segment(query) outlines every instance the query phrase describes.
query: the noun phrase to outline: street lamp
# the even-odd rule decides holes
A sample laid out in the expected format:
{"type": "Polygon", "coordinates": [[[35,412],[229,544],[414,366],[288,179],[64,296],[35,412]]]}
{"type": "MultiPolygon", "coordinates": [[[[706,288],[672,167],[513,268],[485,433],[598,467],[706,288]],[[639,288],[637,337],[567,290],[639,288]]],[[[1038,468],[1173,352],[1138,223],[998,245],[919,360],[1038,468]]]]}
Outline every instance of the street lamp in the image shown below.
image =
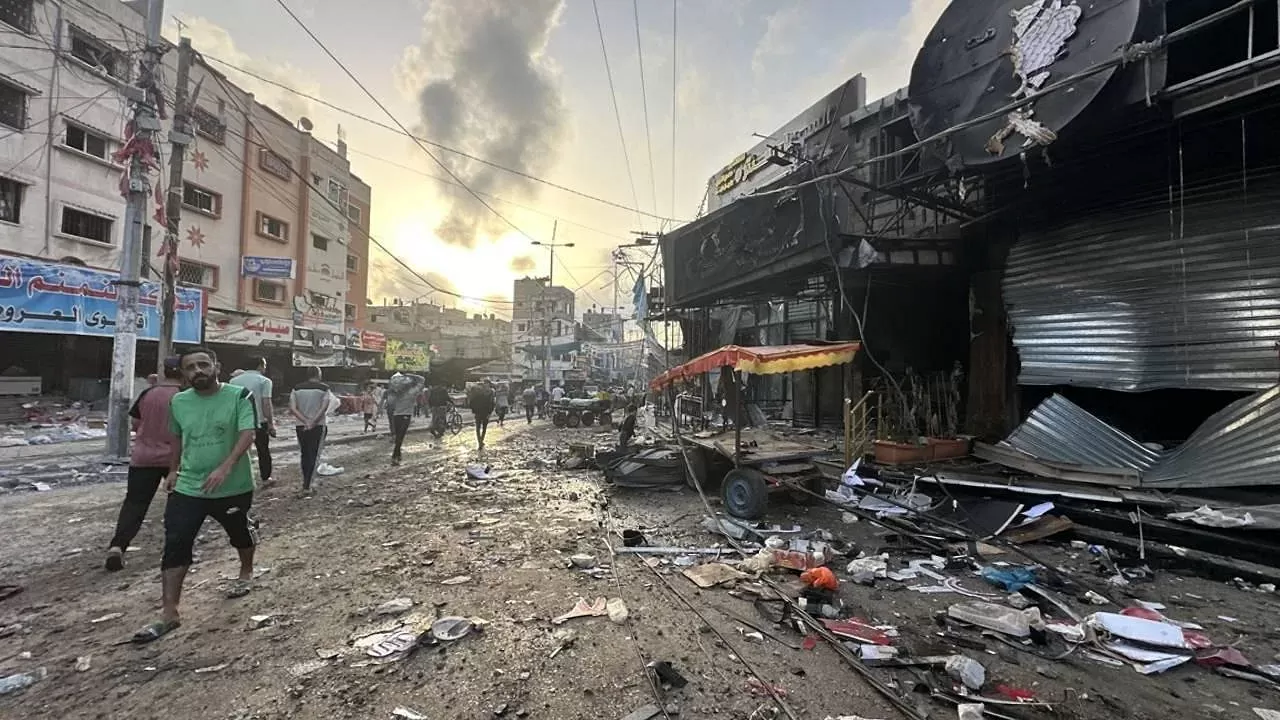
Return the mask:
{"type": "Polygon", "coordinates": [[[550,391],[550,375],[548,339],[548,322],[546,314],[546,288],[553,284],[555,255],[556,248],[569,248],[574,247],[576,243],[556,243],[555,239],[558,227],[558,220],[553,225],[552,241],[545,243],[534,239],[530,244],[550,250],[550,260],[547,283],[542,286],[541,301],[543,308],[543,314],[540,320],[542,328],[543,379],[545,391],[550,391]]]}

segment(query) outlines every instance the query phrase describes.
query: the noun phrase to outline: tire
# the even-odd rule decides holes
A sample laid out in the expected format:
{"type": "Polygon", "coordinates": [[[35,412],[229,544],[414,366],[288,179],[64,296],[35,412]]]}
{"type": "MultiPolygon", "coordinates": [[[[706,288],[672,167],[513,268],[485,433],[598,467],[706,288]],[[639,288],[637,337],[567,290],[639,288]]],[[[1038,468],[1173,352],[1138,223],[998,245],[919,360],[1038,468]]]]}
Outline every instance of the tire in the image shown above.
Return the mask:
{"type": "Polygon", "coordinates": [[[450,415],[448,419],[448,429],[454,436],[460,433],[462,429],[462,419],[461,414],[455,412],[450,415]]]}
{"type": "Polygon", "coordinates": [[[578,428],[582,423],[582,419],[577,413],[568,413],[566,416],[566,426],[569,428],[578,428]]]}
{"type": "Polygon", "coordinates": [[[752,520],[757,519],[763,515],[768,503],[768,488],[764,476],[758,471],[748,468],[739,468],[729,472],[725,477],[722,489],[722,499],[726,510],[735,517],[752,520]]]}
{"type": "Polygon", "coordinates": [[[608,427],[613,427],[613,421],[611,412],[606,412],[599,416],[601,417],[599,419],[601,425],[608,427]]]}
{"type": "Polygon", "coordinates": [[[555,412],[552,416],[553,425],[557,428],[561,428],[566,427],[568,420],[568,416],[562,412],[555,412]]]}
{"type": "Polygon", "coordinates": [[[584,427],[591,427],[595,422],[595,416],[590,411],[586,411],[581,414],[581,425],[584,427]]]}

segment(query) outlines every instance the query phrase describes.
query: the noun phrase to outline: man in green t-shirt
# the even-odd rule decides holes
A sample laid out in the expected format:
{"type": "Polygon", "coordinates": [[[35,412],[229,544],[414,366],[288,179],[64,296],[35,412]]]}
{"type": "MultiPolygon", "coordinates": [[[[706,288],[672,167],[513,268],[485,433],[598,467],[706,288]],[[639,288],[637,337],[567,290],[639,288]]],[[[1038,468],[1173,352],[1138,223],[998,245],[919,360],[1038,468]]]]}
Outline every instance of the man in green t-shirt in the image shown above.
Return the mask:
{"type": "Polygon", "coordinates": [[[193,547],[205,519],[210,516],[223,526],[240,559],[239,577],[227,591],[229,599],[248,595],[253,572],[254,549],[257,543],[256,522],[249,516],[255,486],[247,453],[260,426],[253,394],[247,389],[218,381],[219,367],[214,352],[201,348],[184,352],[179,359],[183,375],[190,388],[174,396],[170,404],[171,428],[176,440],[165,486],[169,493],[164,516],[165,535],[162,559],[163,607],[161,620],[147,625],[134,636],[135,642],[150,642],[181,626],[178,609],[184,580],[192,561],[193,547]]]}

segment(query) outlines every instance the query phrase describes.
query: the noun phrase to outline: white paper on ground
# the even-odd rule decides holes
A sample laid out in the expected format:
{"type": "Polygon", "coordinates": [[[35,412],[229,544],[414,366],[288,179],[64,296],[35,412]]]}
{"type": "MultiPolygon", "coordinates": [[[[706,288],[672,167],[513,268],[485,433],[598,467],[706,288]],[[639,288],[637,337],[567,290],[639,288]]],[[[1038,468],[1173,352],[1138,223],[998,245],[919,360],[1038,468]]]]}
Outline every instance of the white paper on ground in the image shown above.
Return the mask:
{"type": "Polygon", "coordinates": [[[1022,513],[1023,520],[1018,526],[1026,525],[1038,519],[1056,507],[1053,502],[1043,502],[1028,509],[1022,513]]]}
{"type": "Polygon", "coordinates": [[[1112,613],[1099,612],[1088,617],[1086,622],[1093,627],[1104,630],[1114,636],[1154,646],[1187,649],[1182,629],[1175,625],[1112,613]]]}
{"type": "Polygon", "coordinates": [[[1109,650],[1135,662],[1135,667],[1141,674],[1157,674],[1182,664],[1191,659],[1190,654],[1178,654],[1146,649],[1121,642],[1110,642],[1105,645],[1109,650]]]}

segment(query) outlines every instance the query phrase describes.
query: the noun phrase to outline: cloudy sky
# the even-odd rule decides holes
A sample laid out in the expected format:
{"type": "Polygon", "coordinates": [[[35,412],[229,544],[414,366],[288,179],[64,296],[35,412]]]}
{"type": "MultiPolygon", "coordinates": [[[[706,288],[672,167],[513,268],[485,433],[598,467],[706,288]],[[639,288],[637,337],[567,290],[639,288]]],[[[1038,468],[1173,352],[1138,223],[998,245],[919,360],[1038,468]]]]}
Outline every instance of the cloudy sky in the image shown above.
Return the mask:
{"type": "MultiPolygon", "coordinates": [[[[574,242],[576,247],[556,253],[555,282],[580,289],[580,308],[614,302],[607,269],[611,247],[632,241],[632,231],[656,231],[696,216],[708,176],[755,142],[752,132],[769,133],[851,75],[864,73],[872,100],[906,84],[915,51],[948,0],[638,0],[596,0],[626,144],[620,137],[592,1],[582,0],[285,0],[310,28],[399,121],[420,136],[478,158],[613,203],[609,205],[428,145],[440,164],[404,135],[357,119],[228,69],[229,77],[287,116],[309,116],[319,138],[333,143],[340,124],[350,146],[352,170],[373,187],[372,235],[420,272],[473,297],[510,297],[512,278],[548,270],[548,252],[530,245],[530,238],[548,241],[558,217],[557,242],[574,242]],[[496,214],[447,180],[449,171],[482,195],[496,214]]],[[[271,0],[167,0],[166,9],[203,53],[394,127],[395,123],[271,0]]],[[[429,289],[374,251],[373,298],[423,296],[429,289]]]]}

